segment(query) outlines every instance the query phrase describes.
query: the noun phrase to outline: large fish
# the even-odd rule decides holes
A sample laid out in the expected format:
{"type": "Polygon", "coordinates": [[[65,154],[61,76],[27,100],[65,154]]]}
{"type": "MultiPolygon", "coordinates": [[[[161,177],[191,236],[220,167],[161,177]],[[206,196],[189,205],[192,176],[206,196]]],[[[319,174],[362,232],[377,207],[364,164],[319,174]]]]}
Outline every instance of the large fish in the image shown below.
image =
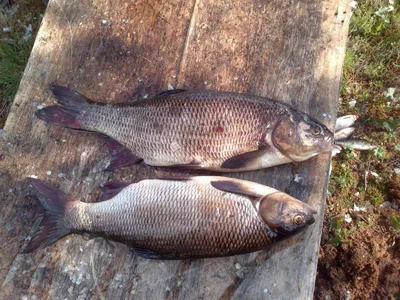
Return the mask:
{"type": "Polygon", "coordinates": [[[175,259],[225,256],[245,253],[260,250],[268,244],[294,233],[310,224],[314,223],[315,210],[305,203],[275,189],[252,182],[229,178],[201,176],[183,180],[144,180],[134,184],[110,184],[105,199],[111,199],[92,204],[77,201],[46,183],[32,178],[27,179],[45,210],[44,218],[34,233],[24,253],[40,249],[71,233],[89,233],[123,243],[133,248],[133,253],[150,258],[175,259]]]}
{"type": "Polygon", "coordinates": [[[245,171],[259,169],[287,163],[303,161],[321,153],[331,151],[333,146],[333,135],[329,129],[306,114],[283,103],[252,95],[226,92],[173,90],[160,93],[152,99],[132,103],[118,104],[104,104],[91,101],[77,92],[61,86],[52,86],[52,91],[60,105],[47,107],[36,112],[38,118],[47,122],[65,127],[102,133],[110,138],[107,143],[112,155],[112,161],[109,170],[131,165],[142,159],[149,165],[220,171],[245,171]]]}

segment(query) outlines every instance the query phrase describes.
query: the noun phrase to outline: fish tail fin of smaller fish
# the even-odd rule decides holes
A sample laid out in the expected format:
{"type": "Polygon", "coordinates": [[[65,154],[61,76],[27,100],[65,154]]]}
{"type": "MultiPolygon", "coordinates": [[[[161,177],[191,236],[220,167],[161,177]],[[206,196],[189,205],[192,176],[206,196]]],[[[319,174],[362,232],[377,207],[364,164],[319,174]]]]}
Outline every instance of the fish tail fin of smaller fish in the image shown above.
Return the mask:
{"type": "Polygon", "coordinates": [[[79,202],[72,199],[67,195],[44,182],[30,177],[27,181],[29,185],[45,210],[44,216],[39,226],[35,230],[30,241],[25,249],[23,249],[22,253],[29,253],[43,248],[55,242],[59,239],[71,233],[71,229],[66,227],[64,220],[67,207],[73,203],[70,202],[79,202]]]}
{"type": "Polygon", "coordinates": [[[85,130],[80,123],[78,119],[84,108],[88,106],[90,101],[89,99],[77,92],[65,87],[55,85],[51,85],[50,87],[60,106],[54,106],[46,107],[35,112],[36,115],[40,120],[60,126],[75,129],[85,130]]]}

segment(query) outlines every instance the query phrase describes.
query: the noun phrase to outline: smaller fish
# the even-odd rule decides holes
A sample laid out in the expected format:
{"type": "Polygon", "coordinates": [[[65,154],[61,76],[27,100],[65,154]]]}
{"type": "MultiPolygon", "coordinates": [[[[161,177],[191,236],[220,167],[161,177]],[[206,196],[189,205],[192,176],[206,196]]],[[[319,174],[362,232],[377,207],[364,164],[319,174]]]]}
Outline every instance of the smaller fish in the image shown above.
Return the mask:
{"type": "Polygon", "coordinates": [[[335,131],[336,131],[349,127],[353,126],[355,123],[359,118],[359,116],[355,115],[347,115],[345,116],[340,117],[336,120],[335,131]]]}
{"type": "Polygon", "coordinates": [[[163,179],[145,180],[132,184],[115,182],[104,185],[103,201],[96,203],[86,203],[74,199],[44,182],[33,178],[28,179],[29,186],[37,197],[45,211],[41,224],[35,228],[33,235],[23,252],[27,253],[41,249],[72,233],[88,233],[128,245],[134,254],[153,259],[182,259],[227,256],[247,253],[262,250],[265,246],[295,233],[314,223],[314,215],[318,212],[305,203],[275,189],[253,182],[224,177],[210,176],[197,176],[171,180],[163,179]]]}
{"type": "Polygon", "coordinates": [[[377,146],[368,141],[360,139],[346,139],[348,140],[335,141],[335,144],[339,145],[343,148],[348,148],[356,150],[372,150],[377,148],[377,146]]]}
{"type": "Polygon", "coordinates": [[[348,127],[346,128],[345,128],[335,131],[334,135],[334,139],[335,141],[340,140],[346,139],[350,137],[353,132],[354,132],[356,128],[354,127],[348,127]]]}
{"type": "Polygon", "coordinates": [[[341,146],[337,145],[334,145],[334,148],[333,148],[331,156],[333,157],[340,153],[342,149],[341,146]]]}

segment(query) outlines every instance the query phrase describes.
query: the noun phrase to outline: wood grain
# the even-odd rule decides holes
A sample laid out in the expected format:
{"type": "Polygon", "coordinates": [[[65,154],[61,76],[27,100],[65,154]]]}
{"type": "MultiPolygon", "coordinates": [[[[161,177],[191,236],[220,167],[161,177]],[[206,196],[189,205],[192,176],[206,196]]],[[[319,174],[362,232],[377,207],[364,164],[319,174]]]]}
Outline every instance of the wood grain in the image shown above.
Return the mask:
{"type": "Polygon", "coordinates": [[[329,155],[323,155],[304,163],[296,170],[290,165],[252,172],[231,175],[273,186],[309,203],[319,211],[317,222],[305,232],[266,251],[233,257],[188,261],[153,261],[131,256],[127,247],[119,244],[110,244],[99,238],[89,240],[72,235],[37,253],[22,255],[17,253],[26,242],[40,208],[26,190],[23,181],[26,176],[35,175],[82,201],[95,202],[99,195],[98,186],[110,180],[138,181],[154,175],[152,170],[140,165],[132,169],[109,173],[102,171],[109,161],[103,142],[93,135],[50,126],[34,118],[33,114],[37,107],[54,103],[47,86],[52,82],[74,88],[94,100],[106,102],[132,101],[149,97],[171,85],[180,88],[201,88],[252,93],[285,101],[303,110],[332,128],[336,115],[340,79],[351,10],[346,1],[274,1],[245,0],[206,1],[202,0],[182,1],[151,0],[147,1],[76,1],[52,0],[49,4],[4,131],[1,136],[0,187],[1,198],[0,229],[1,250],[0,255],[0,299],[45,299],[162,299],[312,299],[329,165],[329,155]]]}

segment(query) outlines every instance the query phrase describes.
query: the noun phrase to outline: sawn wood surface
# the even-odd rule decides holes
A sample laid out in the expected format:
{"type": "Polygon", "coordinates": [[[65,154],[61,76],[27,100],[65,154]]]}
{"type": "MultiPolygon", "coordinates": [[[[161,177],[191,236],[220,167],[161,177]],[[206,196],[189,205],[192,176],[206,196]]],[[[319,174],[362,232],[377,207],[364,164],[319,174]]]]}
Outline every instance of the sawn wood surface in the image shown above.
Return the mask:
{"type": "Polygon", "coordinates": [[[75,89],[94,100],[105,102],[133,101],[152,96],[168,87],[192,89],[210,89],[251,93],[287,102],[304,111],[332,128],[336,115],[340,81],[351,9],[344,0],[300,1],[223,0],[219,1],[190,0],[82,1],[50,0],[30,58],[1,138],[0,185],[1,200],[0,227],[0,299],[288,299],[312,299],[314,286],[329,168],[329,154],[321,155],[294,168],[290,165],[252,172],[229,175],[269,185],[307,202],[319,211],[316,223],[295,238],[280,243],[272,249],[256,253],[226,258],[180,261],[154,261],[130,255],[128,247],[98,238],[89,240],[77,235],[71,235],[36,253],[23,255],[18,252],[24,246],[41,208],[27,192],[24,179],[33,174],[81,201],[96,202],[100,193],[98,187],[110,180],[138,181],[154,175],[152,169],[142,165],[113,173],[102,171],[110,159],[103,141],[94,135],[48,125],[34,117],[34,111],[42,106],[55,103],[47,85],[54,83],[75,89]]]}

